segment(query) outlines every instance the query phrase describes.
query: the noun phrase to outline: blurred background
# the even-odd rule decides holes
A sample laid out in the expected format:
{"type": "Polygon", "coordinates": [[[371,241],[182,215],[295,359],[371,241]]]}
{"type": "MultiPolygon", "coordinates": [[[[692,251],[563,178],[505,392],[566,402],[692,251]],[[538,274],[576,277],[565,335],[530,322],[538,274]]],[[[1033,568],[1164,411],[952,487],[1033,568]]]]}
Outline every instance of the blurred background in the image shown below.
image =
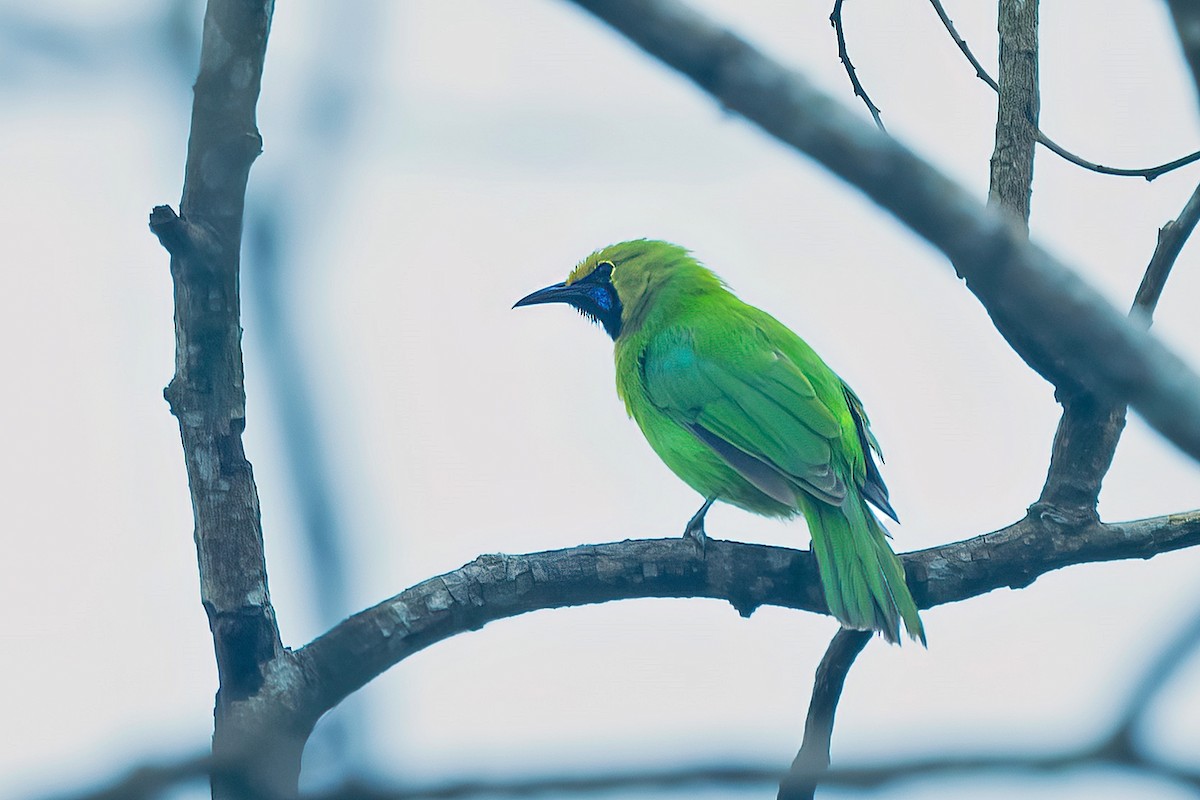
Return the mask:
{"type": "MultiPolygon", "coordinates": [[[[654,457],[614,394],[609,339],[562,306],[509,311],[516,298],[559,279],[589,251],[643,235],[686,244],[740,293],[800,332],[863,397],[888,458],[885,475],[904,524],[894,530],[897,550],[918,549],[996,529],[1019,518],[1041,489],[1058,412],[1050,388],[1012,353],[942,257],[853,191],[741,121],[569,3],[548,0],[307,3],[277,6],[258,115],[266,149],[251,173],[243,279],[249,453],[261,495],[271,587],[285,643],[298,648],[340,618],[479,555],[678,534],[700,500],[654,457]]],[[[0,700],[10,733],[0,751],[0,795],[29,796],[95,785],[133,764],[199,753],[210,737],[216,670],[198,590],[189,498],[176,425],[160,395],[173,370],[172,300],[167,256],[145,227],[150,207],[179,198],[203,7],[201,0],[64,0],[51,4],[0,0],[0,361],[9,377],[0,401],[5,428],[0,475],[6,520],[0,571],[0,700]]],[[[440,644],[399,665],[324,719],[306,761],[306,785],[319,786],[349,774],[420,782],[741,760],[787,767],[798,747],[814,669],[836,628],[831,619],[765,607],[747,621],[720,602],[648,600],[525,615],[440,644]]],[[[930,648],[869,646],[849,677],[833,742],[833,760],[1063,748],[1101,736],[1142,666],[1200,601],[1200,550],[1053,572],[1022,591],[1002,591],[925,613],[930,648]]],[[[1044,3],[1041,29],[1043,130],[1086,158],[1117,166],[1152,166],[1200,148],[1196,96],[1161,1],[1044,3]]],[[[849,52],[891,132],[984,198],[996,103],[923,2],[845,6],[849,52]]],[[[1035,171],[1032,232],[1123,309],[1129,304],[1162,224],[1177,215],[1200,176],[1199,165],[1148,182],[1087,173],[1040,150],[1035,171]]],[[[829,2],[695,2],[857,109],[828,20],[829,2]]],[[[1200,506],[1200,469],[1132,417],[1102,494],[1101,516],[1114,522],[1200,506]]],[[[1107,771],[1082,771],[1053,777],[911,782],[875,794],[886,797],[1181,797],[1183,790],[1107,771]]],[[[1158,751],[1193,764],[1200,744],[1200,663],[1192,663],[1168,689],[1143,733],[1158,751]]],[[[1200,249],[1185,249],[1159,308],[1154,331],[1194,364],[1200,363],[1200,249]]],[[[707,523],[711,536],[807,547],[804,525],[777,523],[718,506],[707,523]]],[[[989,70],[995,62],[995,4],[947,1],[948,11],[989,70]]],[[[774,797],[764,789],[691,793],[695,797],[774,797]]]]}

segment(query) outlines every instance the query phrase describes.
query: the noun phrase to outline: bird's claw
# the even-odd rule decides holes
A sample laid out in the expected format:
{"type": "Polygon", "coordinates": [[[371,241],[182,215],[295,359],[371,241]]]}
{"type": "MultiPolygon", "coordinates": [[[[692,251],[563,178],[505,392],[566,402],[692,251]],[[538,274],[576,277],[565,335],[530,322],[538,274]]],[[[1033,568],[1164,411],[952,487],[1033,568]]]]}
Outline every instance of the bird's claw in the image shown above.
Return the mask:
{"type": "Polygon", "coordinates": [[[690,527],[685,530],[683,538],[691,542],[697,549],[701,558],[706,557],[706,549],[708,538],[702,525],[694,529],[690,527]]]}
{"type": "Polygon", "coordinates": [[[685,528],[683,537],[693,543],[697,548],[702,558],[706,556],[706,547],[708,539],[704,526],[704,522],[706,513],[716,498],[709,498],[697,513],[690,519],[685,528]]]}

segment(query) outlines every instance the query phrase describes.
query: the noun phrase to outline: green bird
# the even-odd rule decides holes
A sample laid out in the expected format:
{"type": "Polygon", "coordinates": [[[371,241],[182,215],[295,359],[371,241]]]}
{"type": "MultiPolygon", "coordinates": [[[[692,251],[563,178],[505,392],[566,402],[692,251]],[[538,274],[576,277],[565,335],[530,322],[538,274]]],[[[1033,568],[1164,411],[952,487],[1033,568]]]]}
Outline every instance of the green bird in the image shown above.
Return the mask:
{"type": "Polygon", "coordinates": [[[799,336],[768,314],[739,300],[723,282],[681,246],[643,238],[607,246],[579,262],[566,280],[523,297],[513,307],[564,301],[603,327],[614,340],[617,392],[655,452],[676,475],[706,499],[684,532],[704,543],[703,515],[717,499],[764,516],[789,518],[802,513],[807,521],[828,608],[845,628],[879,631],[890,642],[898,641],[901,620],[910,636],[925,643],[923,627],[900,561],[887,544],[888,535],[867,503],[898,521],[872,453],[883,458],[860,400],[799,336]]]}

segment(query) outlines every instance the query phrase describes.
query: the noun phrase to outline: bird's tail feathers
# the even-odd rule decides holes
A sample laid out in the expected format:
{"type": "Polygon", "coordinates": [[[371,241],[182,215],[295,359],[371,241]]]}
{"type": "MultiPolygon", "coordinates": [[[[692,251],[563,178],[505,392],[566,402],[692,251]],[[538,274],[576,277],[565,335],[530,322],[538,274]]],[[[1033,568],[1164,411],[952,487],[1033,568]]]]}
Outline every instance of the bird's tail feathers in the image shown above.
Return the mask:
{"type": "Polygon", "coordinates": [[[898,643],[901,621],[911,638],[926,644],[925,634],[916,605],[906,584],[903,565],[887,544],[887,533],[860,497],[848,497],[841,507],[806,498],[801,503],[808,525],[827,604],[831,613],[847,628],[879,631],[888,642],[898,643]]]}

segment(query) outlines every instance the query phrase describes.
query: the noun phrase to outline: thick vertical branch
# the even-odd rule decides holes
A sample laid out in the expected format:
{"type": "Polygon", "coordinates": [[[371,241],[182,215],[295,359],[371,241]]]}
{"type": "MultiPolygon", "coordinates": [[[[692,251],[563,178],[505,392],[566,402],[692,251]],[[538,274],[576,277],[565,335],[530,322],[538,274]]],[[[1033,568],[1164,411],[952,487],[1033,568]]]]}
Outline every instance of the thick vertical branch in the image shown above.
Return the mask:
{"type": "Polygon", "coordinates": [[[1063,411],[1054,437],[1047,477],[1038,500],[1029,511],[1050,520],[1075,526],[1091,521],[1098,521],[1097,503],[1103,479],[1111,466],[1117,445],[1126,423],[1126,405],[1099,398],[1087,391],[1066,395],[1059,393],[1063,411]]]}
{"type": "Polygon", "coordinates": [[[255,115],[273,6],[272,0],[209,0],[205,16],[199,74],[196,82],[180,216],[164,205],[151,214],[151,228],[170,252],[175,301],[176,373],[164,393],[179,423],[193,505],[202,599],[212,631],[220,682],[215,715],[214,751],[219,756],[240,755],[247,742],[240,704],[258,694],[266,680],[266,668],[283,650],[268,591],[258,497],[251,468],[243,450],[242,435],[246,423],[240,323],[239,266],[245,193],[250,167],[262,148],[255,115]]]}
{"type": "Polygon", "coordinates": [[[994,150],[991,160],[989,203],[1008,211],[1028,227],[1035,146],[1037,139],[1040,104],[1038,77],[1038,0],[1000,0],[998,21],[999,41],[999,70],[998,107],[994,150]]]}
{"type": "MultiPolygon", "coordinates": [[[[994,148],[990,163],[988,205],[1003,211],[1024,234],[1028,234],[1031,205],[1033,170],[1040,109],[1038,74],[1038,0],[1000,0],[998,13],[999,61],[998,99],[994,148]]],[[[1081,384],[1072,379],[1063,379],[1065,363],[989,308],[989,313],[997,329],[1028,365],[1058,388],[1073,393],[1081,391],[1081,384]]]]}

